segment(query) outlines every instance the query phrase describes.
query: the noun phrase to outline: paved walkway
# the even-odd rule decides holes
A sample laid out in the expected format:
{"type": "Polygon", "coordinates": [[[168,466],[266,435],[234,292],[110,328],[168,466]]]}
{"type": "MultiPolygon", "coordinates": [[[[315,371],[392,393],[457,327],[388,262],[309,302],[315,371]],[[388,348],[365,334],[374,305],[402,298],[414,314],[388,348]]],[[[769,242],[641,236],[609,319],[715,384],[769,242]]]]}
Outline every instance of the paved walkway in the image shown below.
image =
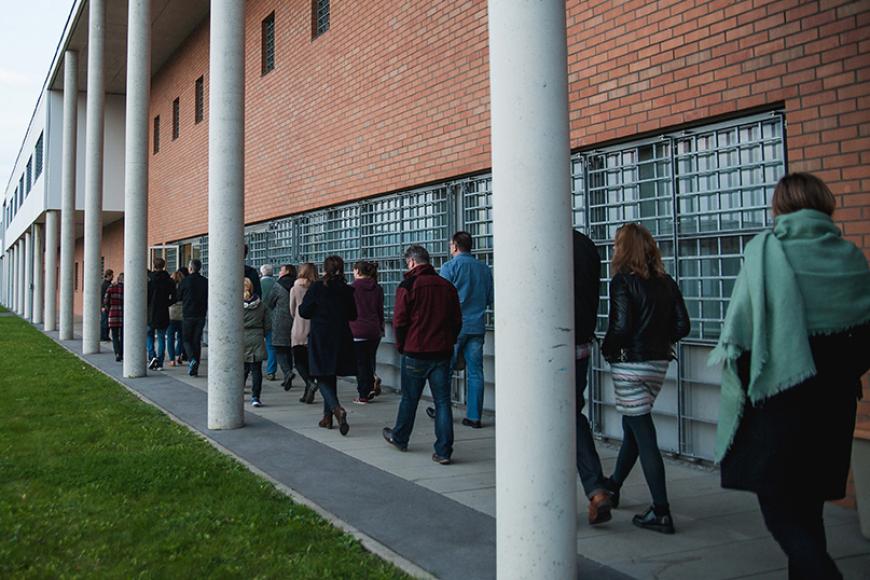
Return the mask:
{"type": "MultiPolygon", "coordinates": [[[[184,368],[168,368],[143,379],[121,380],[121,367],[108,352],[85,357],[89,362],[275,480],[283,484],[391,552],[440,578],[492,578],[495,574],[495,495],[494,430],[491,419],[481,431],[456,424],[455,464],[443,467],[432,462],[433,425],[420,406],[415,432],[407,454],[385,445],[379,432],[394,421],[399,396],[389,392],[368,406],[353,406],[354,384],[341,381],[339,394],[349,414],[350,433],[347,437],[316,427],[322,409],[319,396],[315,405],[299,404],[300,387],[285,393],[278,382],[264,382],[263,407],[255,410],[246,404],[246,428],[216,432],[205,429],[206,364],[195,379],[187,376],[184,368]]],[[[720,489],[716,471],[666,459],[669,493],[678,534],[670,537],[634,528],[630,516],[643,510],[650,499],[639,466],[623,488],[621,508],[610,523],[592,528],[585,523],[585,501],[578,485],[578,570],[580,577],[684,579],[785,578],[785,557],[766,532],[753,495],[720,489]]],[[[830,504],[825,510],[829,548],[847,579],[870,579],[870,543],[860,535],[856,512],[830,504]]],[[[607,445],[598,446],[607,473],[614,465],[617,449],[607,445]]],[[[80,355],[80,340],[62,343],[80,355]]]]}

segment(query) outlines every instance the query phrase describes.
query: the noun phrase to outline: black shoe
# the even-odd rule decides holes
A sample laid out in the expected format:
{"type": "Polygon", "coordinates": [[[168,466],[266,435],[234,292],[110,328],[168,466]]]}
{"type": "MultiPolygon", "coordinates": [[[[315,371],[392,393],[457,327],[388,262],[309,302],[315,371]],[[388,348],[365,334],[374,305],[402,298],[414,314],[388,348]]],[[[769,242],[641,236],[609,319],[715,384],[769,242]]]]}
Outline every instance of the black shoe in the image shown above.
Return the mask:
{"type": "Polygon", "coordinates": [[[436,416],[436,412],[434,407],[430,406],[426,408],[426,413],[428,417],[434,420],[436,416]]]}
{"type": "Polygon", "coordinates": [[[158,359],[155,357],[150,360],[148,367],[149,369],[154,370],[158,367],[158,359]]]}
{"type": "Polygon", "coordinates": [[[619,507],[620,499],[620,486],[615,483],[610,477],[604,479],[604,487],[610,494],[610,501],[612,508],[616,509],[619,507]]]}
{"type": "Polygon", "coordinates": [[[382,431],[382,436],[386,442],[400,451],[404,452],[407,451],[407,446],[403,446],[398,443],[393,439],[392,434],[392,428],[385,427],[382,431]]]}
{"type": "Polygon", "coordinates": [[[451,464],[451,459],[446,457],[443,457],[437,454],[438,453],[433,453],[432,458],[433,461],[441,465],[447,465],[451,464]]]}
{"type": "Polygon", "coordinates": [[[295,373],[291,372],[291,373],[288,378],[284,380],[283,388],[285,391],[289,391],[292,387],[292,382],[295,377],[295,373]]]}
{"type": "Polygon", "coordinates": [[[303,403],[310,404],[314,402],[315,395],[317,390],[317,386],[314,382],[306,383],[305,389],[303,394],[299,401],[303,403]]]}
{"type": "Polygon", "coordinates": [[[122,357],[120,355],[116,355],[115,358],[116,362],[120,362],[122,361],[122,357]]]}
{"type": "Polygon", "coordinates": [[[479,420],[476,421],[465,418],[463,418],[462,421],[462,425],[476,429],[478,429],[482,428],[482,422],[479,420]]]}
{"type": "Polygon", "coordinates": [[[663,515],[656,515],[654,507],[651,506],[644,514],[635,515],[632,520],[633,524],[638,527],[655,531],[666,534],[674,534],[675,530],[672,517],[669,512],[663,515]]]}

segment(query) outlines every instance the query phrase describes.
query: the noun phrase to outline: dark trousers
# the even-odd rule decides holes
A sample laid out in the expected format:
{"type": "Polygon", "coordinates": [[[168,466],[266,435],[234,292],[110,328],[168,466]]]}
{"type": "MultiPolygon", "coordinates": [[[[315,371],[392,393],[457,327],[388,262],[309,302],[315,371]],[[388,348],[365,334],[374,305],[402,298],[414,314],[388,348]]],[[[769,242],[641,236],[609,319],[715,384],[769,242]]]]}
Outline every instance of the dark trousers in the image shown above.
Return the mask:
{"type": "Polygon", "coordinates": [[[108,310],[101,310],[100,335],[100,341],[109,341],[110,331],[108,324],[108,310]]]}
{"type": "Polygon", "coordinates": [[[452,455],[454,438],[449,373],[450,359],[441,360],[419,359],[403,354],[401,361],[401,384],[402,394],[395,426],[393,430],[393,440],[403,447],[407,447],[414,426],[418,404],[427,380],[435,403],[435,427],[436,441],[434,446],[435,454],[448,459],[452,455]]]}
{"type": "Polygon", "coordinates": [[[357,390],[361,398],[368,398],[374,387],[374,381],[376,366],[376,354],[380,340],[366,340],[362,341],[355,341],[354,346],[357,368],[357,390]]]}
{"type": "Polygon", "coordinates": [[[182,328],[184,347],[185,352],[189,359],[190,372],[197,373],[201,359],[202,338],[206,322],[206,318],[185,318],[182,324],[182,328]]]}
{"type": "Polygon", "coordinates": [[[252,378],[252,398],[258,400],[259,400],[261,395],[263,378],[262,365],[262,361],[256,362],[244,362],[244,381],[246,382],[249,375],[250,374],[252,378]]]}
{"type": "Polygon", "coordinates": [[[805,497],[795,498],[785,494],[776,495],[759,495],[758,500],[767,527],[788,558],[788,580],[831,580],[844,578],[827,552],[827,546],[823,518],[824,500],[805,497]]]}
{"type": "Polygon", "coordinates": [[[324,416],[328,415],[332,413],[341,406],[338,398],[337,387],[337,378],[334,374],[329,376],[318,376],[317,379],[319,390],[323,399],[324,407],[324,416]]]}
{"type": "Polygon", "coordinates": [[[113,345],[113,350],[116,357],[123,357],[123,327],[114,327],[110,329],[112,345],[113,345]]]}
{"type": "Polygon", "coordinates": [[[646,481],[651,493],[654,505],[659,508],[665,509],[669,507],[666,487],[664,463],[657,442],[657,436],[651,413],[638,416],[623,415],[622,420],[623,425],[624,437],[618,456],[612,479],[619,487],[623,484],[639,457],[646,481]]]}
{"type": "Polygon", "coordinates": [[[283,376],[282,386],[286,388],[289,385],[293,375],[293,364],[294,364],[292,348],[289,346],[277,346],[273,345],[276,361],[278,365],[282,370],[283,376]]]}
{"type": "Polygon", "coordinates": [[[587,418],[582,412],[585,406],[585,392],[588,380],[589,357],[576,361],[576,440],[577,468],[586,496],[591,498],[595,493],[604,489],[604,478],[600,459],[596,449],[591,427],[587,418]]]}
{"type": "Polygon", "coordinates": [[[308,353],[307,346],[301,345],[301,346],[292,346],[292,354],[295,366],[300,376],[306,383],[306,384],[312,382],[313,380],[309,373],[308,353]]]}

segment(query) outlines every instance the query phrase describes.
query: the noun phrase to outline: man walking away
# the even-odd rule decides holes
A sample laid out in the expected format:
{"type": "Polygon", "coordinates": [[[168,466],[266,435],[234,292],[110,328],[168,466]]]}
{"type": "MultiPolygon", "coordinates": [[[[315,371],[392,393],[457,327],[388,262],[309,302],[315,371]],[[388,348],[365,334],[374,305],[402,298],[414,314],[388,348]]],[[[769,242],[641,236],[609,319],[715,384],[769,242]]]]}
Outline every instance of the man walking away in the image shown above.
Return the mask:
{"type": "Polygon", "coordinates": [[[573,243],[574,257],[574,287],[576,386],[576,437],[577,469],[586,495],[590,502],[588,509],[588,521],[591,526],[611,520],[612,503],[610,494],[606,488],[600,460],[596,450],[591,428],[587,418],[582,412],[585,405],[585,390],[587,386],[589,363],[597,320],[601,258],[595,245],[587,236],[575,230],[573,243]]]}
{"type": "Polygon", "coordinates": [[[103,343],[110,340],[108,318],[109,316],[107,307],[105,306],[106,302],[106,296],[108,289],[112,284],[114,276],[113,270],[109,269],[105,271],[101,287],[101,305],[104,305],[101,309],[100,339],[103,343]]]}
{"type": "Polygon", "coordinates": [[[296,268],[289,264],[280,266],[279,277],[265,300],[272,317],[271,342],[277,365],[281,368],[283,375],[282,385],[285,391],[291,390],[293,377],[292,335],[293,317],[290,307],[290,294],[296,278],[296,268]]]}
{"type": "Polygon", "coordinates": [[[435,428],[436,440],[432,460],[443,465],[450,464],[453,451],[453,425],[449,373],[451,355],[462,326],[462,316],[457,288],[438,275],[430,264],[430,258],[426,248],[412,244],[404,254],[408,271],[397,290],[393,321],[397,348],[401,355],[401,383],[402,395],[395,427],[383,429],[383,437],[390,444],[403,451],[407,448],[414,425],[419,400],[427,380],[435,402],[435,428]]]}
{"type": "Polygon", "coordinates": [[[189,262],[190,275],[185,277],[179,286],[179,293],[182,304],[183,319],[182,324],[182,329],[184,348],[189,360],[188,364],[190,376],[197,376],[201,359],[202,338],[206,322],[208,303],[208,280],[200,274],[202,264],[200,260],[194,259],[189,262]]]}
{"type": "MultiPolygon", "coordinates": [[[[259,272],[254,268],[245,263],[244,266],[244,277],[251,279],[254,289],[255,294],[262,297],[263,296],[259,272]]],[[[246,261],[249,251],[248,244],[244,244],[244,256],[246,261]]]]}
{"type": "MultiPolygon", "coordinates": [[[[493,304],[493,280],[491,271],[488,266],[471,255],[472,237],[468,232],[460,231],[453,235],[450,247],[453,258],[443,265],[440,272],[441,276],[452,283],[458,291],[462,313],[462,329],[453,354],[450,367],[451,376],[460,356],[464,358],[466,365],[467,395],[466,418],[462,420],[463,425],[477,429],[483,427],[481,422],[484,398],[483,349],[486,330],[485,325],[485,315],[487,308],[493,304]]],[[[431,407],[426,410],[429,417],[434,417],[435,411],[431,407]]]]}
{"type": "MultiPolygon", "coordinates": [[[[260,297],[266,309],[266,315],[269,319],[271,324],[272,316],[272,312],[269,306],[269,297],[272,289],[275,284],[275,278],[273,277],[274,269],[272,264],[265,264],[260,268],[262,293],[260,297]]],[[[267,357],[265,374],[267,379],[271,381],[276,380],[277,364],[276,357],[272,342],[272,330],[270,329],[265,336],[265,341],[267,357]]]]}
{"type": "Polygon", "coordinates": [[[146,344],[149,358],[149,368],[153,370],[162,370],[165,350],[165,334],[170,322],[169,313],[169,306],[176,301],[176,286],[170,275],[165,270],[166,263],[164,259],[157,257],[153,264],[154,269],[149,277],[148,286],[148,323],[146,344]],[[155,333],[156,335],[156,351],[155,348],[155,333]]]}

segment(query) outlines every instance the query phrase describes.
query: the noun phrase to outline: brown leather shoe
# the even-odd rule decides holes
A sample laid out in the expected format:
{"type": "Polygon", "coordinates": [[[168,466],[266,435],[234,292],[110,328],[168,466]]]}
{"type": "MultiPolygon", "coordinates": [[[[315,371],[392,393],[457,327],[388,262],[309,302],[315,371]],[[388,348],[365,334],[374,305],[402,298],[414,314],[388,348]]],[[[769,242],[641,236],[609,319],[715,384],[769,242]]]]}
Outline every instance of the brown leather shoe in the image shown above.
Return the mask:
{"type": "Polygon", "coordinates": [[[590,525],[594,525],[606,522],[612,519],[610,495],[604,491],[599,491],[592,496],[588,509],[588,521],[590,525]]]}
{"type": "Polygon", "coordinates": [[[318,423],[319,427],[329,429],[333,429],[333,418],[332,414],[324,415],[320,422],[318,423]]]}
{"type": "Polygon", "coordinates": [[[343,407],[339,406],[332,411],[339,425],[339,430],[342,436],[346,436],[349,431],[349,426],[347,422],[347,415],[346,411],[343,407]]]}

